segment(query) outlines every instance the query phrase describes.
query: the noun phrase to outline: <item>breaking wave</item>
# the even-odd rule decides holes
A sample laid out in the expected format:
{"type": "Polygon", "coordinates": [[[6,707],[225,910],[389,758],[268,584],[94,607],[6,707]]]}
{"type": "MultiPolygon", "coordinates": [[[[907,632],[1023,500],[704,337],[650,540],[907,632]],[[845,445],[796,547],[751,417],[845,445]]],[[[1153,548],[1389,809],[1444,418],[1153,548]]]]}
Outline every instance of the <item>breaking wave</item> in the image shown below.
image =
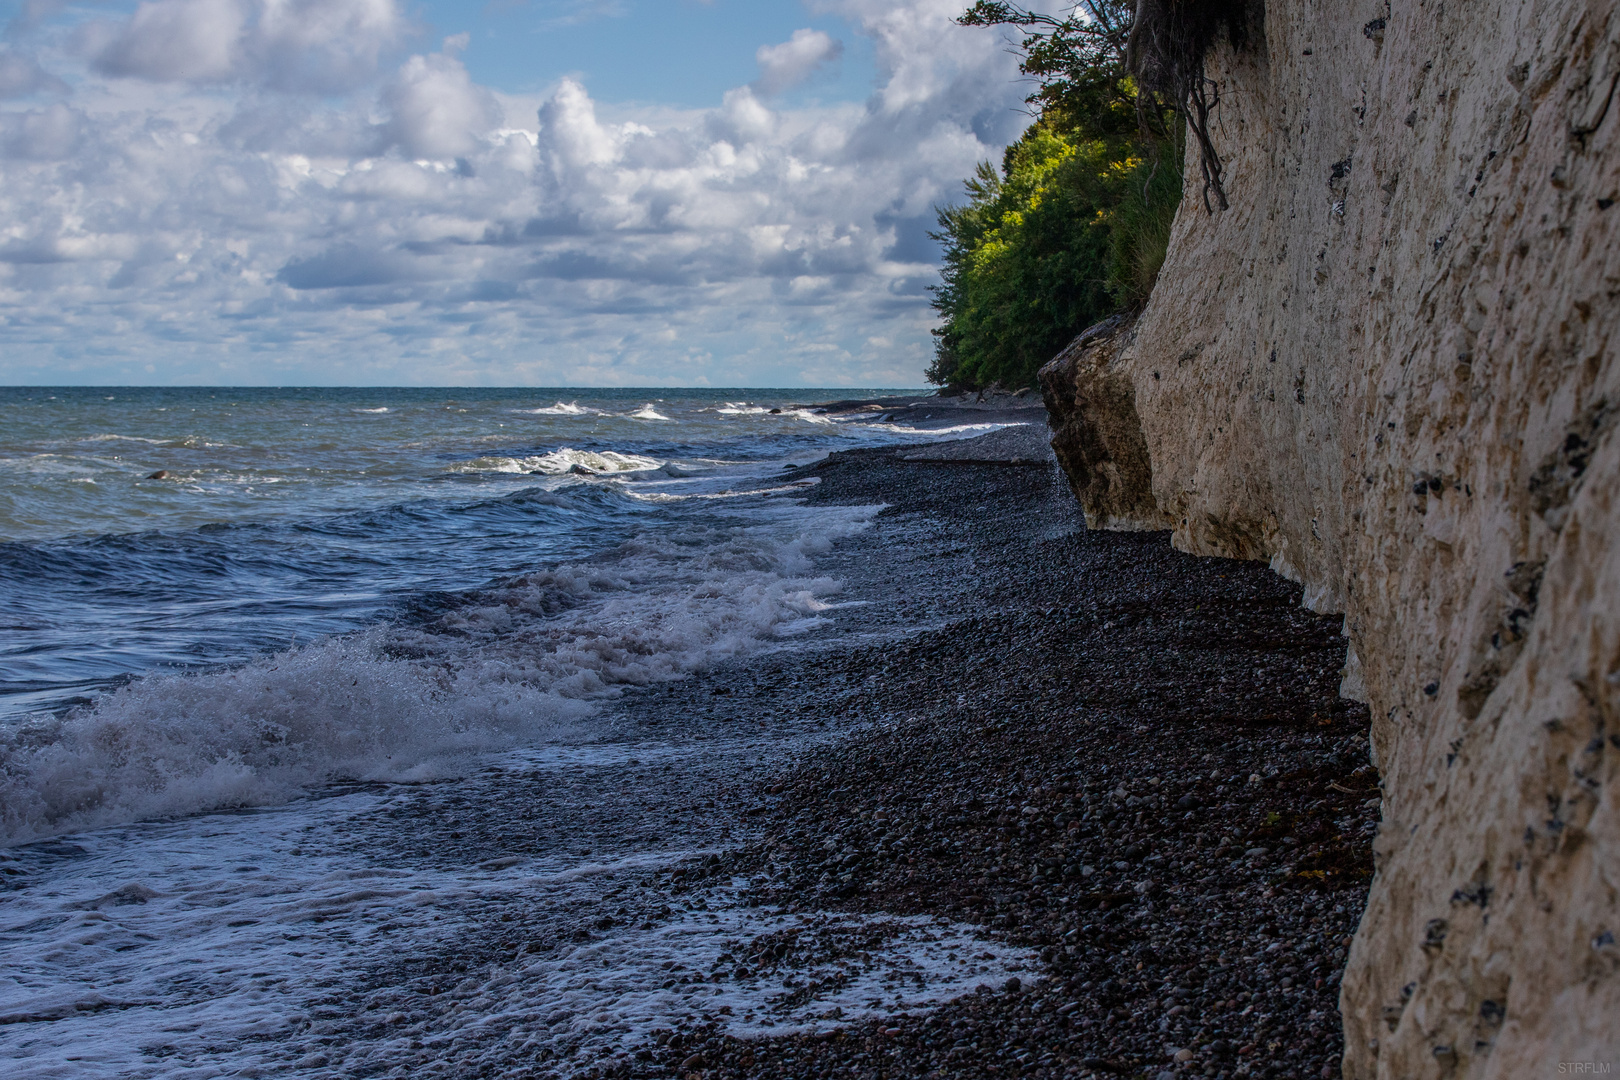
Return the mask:
{"type": "Polygon", "coordinates": [[[560,475],[579,472],[592,473],[619,473],[654,470],[664,467],[663,461],[643,456],[609,451],[597,452],[576,450],[566,447],[545,454],[518,457],[504,456],[486,456],[456,463],[449,468],[453,472],[531,473],[546,475],[560,475]]]}
{"type": "Polygon", "coordinates": [[[556,567],[450,600],[430,620],[390,624],[270,655],[232,669],[192,675],[150,675],[62,717],[37,717],[0,735],[0,843],[13,843],[132,820],[286,801],[322,784],[344,780],[409,780],[459,774],[471,754],[539,741],[577,741],[601,733],[591,720],[598,703],[631,687],[675,679],[774,639],[822,625],[838,582],[813,575],[813,561],[839,537],[862,529],[872,509],[817,513],[814,529],[801,529],[793,515],[760,524],[691,527],[676,536],[640,536],[598,560],[556,567]]]}
{"type": "Polygon", "coordinates": [[[712,410],[716,415],[727,416],[779,416],[785,419],[796,419],[811,423],[830,426],[835,425],[835,421],[825,415],[808,409],[796,407],[779,407],[769,408],[744,402],[729,402],[712,410]]]}
{"type": "Polygon", "coordinates": [[[554,406],[523,410],[518,410],[526,414],[533,415],[573,416],[599,414],[600,410],[596,410],[580,406],[576,403],[566,403],[558,401],[554,406]]]}

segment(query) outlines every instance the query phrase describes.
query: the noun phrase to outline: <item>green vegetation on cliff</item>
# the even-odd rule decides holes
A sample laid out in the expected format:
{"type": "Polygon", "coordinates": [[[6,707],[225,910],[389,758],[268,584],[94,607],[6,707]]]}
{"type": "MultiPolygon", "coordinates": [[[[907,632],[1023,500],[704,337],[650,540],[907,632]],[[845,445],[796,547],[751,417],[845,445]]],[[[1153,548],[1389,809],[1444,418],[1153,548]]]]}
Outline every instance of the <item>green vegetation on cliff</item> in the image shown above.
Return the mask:
{"type": "Polygon", "coordinates": [[[1024,28],[1022,71],[1038,80],[1029,100],[1039,117],[1005,154],[999,169],[986,161],[966,183],[968,202],[939,210],[940,231],[933,235],[945,246],[941,285],[935,288],[934,305],[943,318],[928,379],[951,389],[1032,385],[1036,370],[1088,325],[1145,301],[1163,261],[1174,216],[1182,196],[1181,126],[1173,110],[1141,98],[1124,65],[1133,8],[1127,0],[1086,0],[1061,20],[1008,5],[979,0],[959,21],[966,25],[1012,25],[1024,28]]]}

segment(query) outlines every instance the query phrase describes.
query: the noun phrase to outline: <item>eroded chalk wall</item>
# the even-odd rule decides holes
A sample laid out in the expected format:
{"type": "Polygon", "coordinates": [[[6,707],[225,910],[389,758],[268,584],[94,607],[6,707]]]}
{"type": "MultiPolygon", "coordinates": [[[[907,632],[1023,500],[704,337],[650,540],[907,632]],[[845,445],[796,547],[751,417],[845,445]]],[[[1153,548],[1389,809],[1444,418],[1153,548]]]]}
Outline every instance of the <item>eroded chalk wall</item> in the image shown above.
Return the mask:
{"type": "Polygon", "coordinates": [[[1194,165],[1164,271],[1139,321],[1072,350],[1042,373],[1060,450],[1094,523],[1111,527],[1172,527],[1176,546],[1196,553],[1263,559],[1303,584],[1312,607],[1344,612],[1353,654],[1348,689],[1368,698],[1385,795],[1372,898],[1343,983],[1348,1077],[1560,1076],[1560,1062],[1620,1062],[1620,776],[1620,360],[1620,101],[1620,15],[1613,0],[1452,0],[1402,4],[1266,0],[1263,33],[1237,54],[1222,46],[1209,67],[1221,90],[1213,132],[1226,160],[1231,210],[1205,214],[1194,165]]]}

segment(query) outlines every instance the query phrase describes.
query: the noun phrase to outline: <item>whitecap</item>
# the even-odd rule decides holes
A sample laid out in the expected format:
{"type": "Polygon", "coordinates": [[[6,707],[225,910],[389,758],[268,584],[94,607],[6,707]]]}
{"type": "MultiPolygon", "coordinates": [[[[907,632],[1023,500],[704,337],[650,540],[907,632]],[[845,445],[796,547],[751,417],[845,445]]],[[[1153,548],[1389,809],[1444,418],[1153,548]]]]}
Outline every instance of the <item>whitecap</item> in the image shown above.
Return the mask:
{"type": "Polygon", "coordinates": [[[353,412],[360,413],[374,414],[387,413],[391,411],[388,407],[379,407],[377,408],[357,408],[352,410],[353,412]]]}
{"type": "Polygon", "coordinates": [[[162,444],[168,447],[194,449],[241,449],[237,444],[208,441],[198,436],[187,436],[182,438],[167,441],[162,444]]]}
{"type": "Polygon", "coordinates": [[[596,452],[577,450],[565,447],[549,453],[523,457],[485,456],[454,464],[449,467],[451,472],[484,472],[551,475],[578,474],[616,474],[661,469],[665,463],[653,458],[610,451],[596,452]]]}
{"type": "Polygon", "coordinates": [[[832,419],[825,415],[805,409],[790,409],[784,411],[784,416],[788,416],[815,424],[830,425],[835,423],[832,419]]]}
{"type": "Polygon", "coordinates": [[[921,435],[936,437],[951,435],[976,435],[1018,426],[1027,426],[1022,422],[1016,423],[989,423],[967,424],[938,428],[919,428],[896,424],[883,425],[881,430],[904,434],[921,435]]]}
{"type": "Polygon", "coordinates": [[[657,412],[654,404],[648,403],[634,413],[629,414],[630,418],[655,421],[669,421],[673,419],[657,412]]]}
{"type": "Polygon", "coordinates": [[[580,406],[576,403],[557,402],[554,406],[516,411],[529,415],[555,415],[570,416],[589,415],[598,411],[580,406]]]}
{"type": "Polygon", "coordinates": [[[640,501],[670,503],[694,500],[720,500],[746,498],[760,498],[787,493],[801,494],[820,483],[820,477],[810,477],[771,487],[747,488],[741,490],[725,489],[714,491],[702,491],[677,494],[664,491],[640,492],[631,490],[623,492],[629,497],[640,501]]]}
{"type": "Polygon", "coordinates": [[[729,402],[712,410],[716,415],[733,416],[745,416],[778,415],[784,419],[796,419],[816,424],[831,425],[835,422],[825,415],[807,409],[790,407],[771,409],[764,406],[757,406],[744,402],[729,402]]]}

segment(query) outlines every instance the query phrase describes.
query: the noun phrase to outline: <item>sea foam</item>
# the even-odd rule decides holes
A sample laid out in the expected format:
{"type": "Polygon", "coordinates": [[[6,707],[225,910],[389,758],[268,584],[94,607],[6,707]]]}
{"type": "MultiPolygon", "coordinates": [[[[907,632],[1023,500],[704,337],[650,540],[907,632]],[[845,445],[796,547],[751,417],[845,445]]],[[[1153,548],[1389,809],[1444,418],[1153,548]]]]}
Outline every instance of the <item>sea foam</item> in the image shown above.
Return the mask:
{"type": "Polygon", "coordinates": [[[518,411],[530,415],[576,416],[596,414],[601,411],[580,406],[576,403],[559,402],[552,406],[518,411]]]}
{"type": "Polygon", "coordinates": [[[818,511],[813,519],[784,507],[752,524],[691,527],[678,536],[641,536],[599,559],[530,574],[457,601],[430,622],[390,624],[266,656],[234,669],[193,675],[151,675],[65,716],[36,718],[0,737],[0,843],[15,843],[120,822],[288,800],[317,785],[339,780],[409,780],[459,774],[474,753],[528,744],[593,738],[596,704],[631,687],[673,679],[819,623],[839,583],[812,575],[814,558],[839,537],[861,529],[874,510],[818,511]]]}
{"type": "Polygon", "coordinates": [[[522,456],[484,456],[450,465],[451,472],[535,473],[545,475],[560,475],[572,472],[613,473],[644,471],[661,468],[664,463],[654,458],[611,451],[590,452],[565,447],[545,454],[522,456]]]}

